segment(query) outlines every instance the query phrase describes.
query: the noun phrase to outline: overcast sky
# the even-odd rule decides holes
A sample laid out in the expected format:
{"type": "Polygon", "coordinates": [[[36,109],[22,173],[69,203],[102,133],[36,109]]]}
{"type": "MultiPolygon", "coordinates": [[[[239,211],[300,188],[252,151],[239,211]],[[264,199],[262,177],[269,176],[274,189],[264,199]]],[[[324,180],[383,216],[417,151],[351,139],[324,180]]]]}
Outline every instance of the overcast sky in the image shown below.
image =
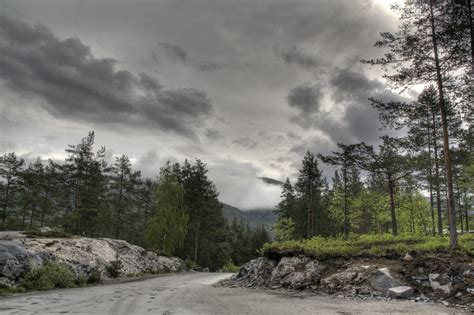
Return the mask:
{"type": "Polygon", "coordinates": [[[281,180],[294,177],[306,150],[326,154],[335,149],[336,142],[349,143],[361,141],[376,143],[380,134],[377,115],[368,102],[367,97],[390,99],[401,97],[381,80],[379,71],[360,64],[359,59],[381,55],[373,46],[379,32],[396,29],[397,19],[389,10],[390,0],[238,0],[0,0],[0,152],[14,152],[26,158],[36,157],[64,159],[66,144],[75,144],[91,130],[96,131],[96,143],[107,147],[110,156],[127,154],[146,177],[154,177],[165,162],[199,158],[208,164],[210,178],[216,183],[221,200],[241,208],[272,207],[278,202],[280,191],[257,180],[256,176],[266,176],[281,180]]]}

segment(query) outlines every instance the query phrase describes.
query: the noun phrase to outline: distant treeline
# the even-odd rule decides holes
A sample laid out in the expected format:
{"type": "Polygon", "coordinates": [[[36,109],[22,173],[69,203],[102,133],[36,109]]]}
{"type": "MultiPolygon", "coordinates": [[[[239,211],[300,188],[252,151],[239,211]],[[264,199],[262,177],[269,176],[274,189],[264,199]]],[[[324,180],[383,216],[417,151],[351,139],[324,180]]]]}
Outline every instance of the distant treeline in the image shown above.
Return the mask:
{"type": "Polygon", "coordinates": [[[196,159],[193,164],[186,160],[183,164],[166,164],[161,170],[157,180],[142,178],[140,172],[133,169],[129,158],[124,155],[115,157],[113,164],[108,165],[105,160],[105,146],[94,151],[94,132],[90,132],[78,145],[69,145],[66,151],[69,157],[63,162],[37,160],[28,164],[14,153],[7,153],[0,157],[0,222],[2,230],[20,230],[35,229],[47,226],[61,229],[72,234],[94,237],[110,237],[120,239],[168,254],[178,255],[194,264],[216,270],[228,263],[240,264],[258,255],[257,251],[270,238],[262,225],[253,230],[241,221],[226,222],[216,188],[208,178],[206,164],[196,159]]]}

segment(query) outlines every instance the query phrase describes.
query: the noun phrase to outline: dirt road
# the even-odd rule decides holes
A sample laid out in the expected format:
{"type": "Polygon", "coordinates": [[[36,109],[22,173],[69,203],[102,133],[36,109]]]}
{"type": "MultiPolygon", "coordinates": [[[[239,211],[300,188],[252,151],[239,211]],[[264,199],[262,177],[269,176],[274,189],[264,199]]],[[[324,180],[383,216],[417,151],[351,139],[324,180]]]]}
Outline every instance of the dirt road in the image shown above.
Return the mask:
{"type": "Polygon", "coordinates": [[[82,314],[243,314],[369,314],[387,313],[394,314],[400,313],[431,314],[454,314],[454,310],[437,305],[407,301],[356,301],[318,296],[292,297],[276,293],[259,290],[239,288],[225,288],[212,286],[215,282],[230,276],[229,274],[215,273],[184,273],[158,277],[140,281],[83,288],[59,290],[8,297],[0,297],[0,314],[65,314],[69,313],[82,314]]]}

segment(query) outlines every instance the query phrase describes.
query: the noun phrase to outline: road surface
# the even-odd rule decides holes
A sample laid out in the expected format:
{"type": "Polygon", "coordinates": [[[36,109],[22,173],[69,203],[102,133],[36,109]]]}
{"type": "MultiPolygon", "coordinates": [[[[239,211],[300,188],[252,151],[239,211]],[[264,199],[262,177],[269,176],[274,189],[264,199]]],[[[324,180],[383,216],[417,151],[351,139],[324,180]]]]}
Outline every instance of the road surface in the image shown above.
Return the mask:
{"type": "Polygon", "coordinates": [[[208,273],[184,273],[163,276],[139,281],[83,288],[68,289],[26,294],[8,297],[0,297],[0,314],[122,314],[126,315],[139,314],[296,314],[341,314],[400,313],[453,314],[454,310],[437,305],[407,301],[357,301],[319,296],[293,297],[271,291],[241,288],[227,288],[211,286],[216,282],[230,276],[230,274],[208,273]]]}

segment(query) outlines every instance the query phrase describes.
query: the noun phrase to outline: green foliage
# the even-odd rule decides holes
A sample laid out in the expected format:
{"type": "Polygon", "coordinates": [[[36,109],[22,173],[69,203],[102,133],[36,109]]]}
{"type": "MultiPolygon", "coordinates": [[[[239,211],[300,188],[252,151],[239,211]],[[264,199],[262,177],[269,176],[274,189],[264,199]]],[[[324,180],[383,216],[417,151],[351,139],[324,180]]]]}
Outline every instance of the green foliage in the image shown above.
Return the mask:
{"type": "Polygon", "coordinates": [[[225,272],[234,273],[238,273],[240,271],[240,267],[235,265],[231,262],[228,262],[222,267],[222,271],[225,272]]]}
{"type": "Polygon", "coordinates": [[[6,294],[21,293],[25,293],[26,291],[27,290],[23,287],[0,287],[0,295],[6,294]]]}
{"type": "Polygon", "coordinates": [[[184,206],[183,187],[178,181],[176,176],[172,174],[167,170],[163,168],[156,192],[157,209],[155,214],[148,224],[145,234],[145,238],[147,246],[152,249],[157,250],[165,254],[170,255],[174,254],[177,248],[182,245],[185,239],[187,231],[187,226],[189,217],[185,212],[184,206]]]}
{"type": "MultiPolygon", "coordinates": [[[[263,248],[263,253],[266,254],[271,251],[292,250],[294,249],[301,250],[306,254],[313,255],[319,259],[325,259],[337,257],[357,257],[364,256],[373,257],[394,256],[392,255],[401,256],[408,252],[427,253],[432,253],[449,251],[449,241],[447,237],[417,236],[410,235],[394,236],[390,234],[374,235],[359,235],[351,234],[346,241],[341,237],[326,238],[322,237],[315,237],[305,240],[294,240],[265,244],[263,248]]],[[[474,255],[474,235],[463,235],[460,239],[460,250],[469,255],[474,255]]]]}
{"type": "Polygon", "coordinates": [[[99,270],[95,270],[88,276],[87,281],[87,283],[90,284],[97,284],[102,283],[102,272],[99,270]]]}
{"type": "Polygon", "coordinates": [[[111,277],[116,278],[120,276],[121,274],[122,265],[122,261],[118,260],[108,262],[111,264],[107,267],[107,271],[111,277]]]}
{"type": "Polygon", "coordinates": [[[189,258],[187,258],[186,260],[185,258],[186,269],[189,270],[196,270],[200,268],[198,264],[194,261],[189,258]]]}
{"type": "Polygon", "coordinates": [[[275,233],[276,240],[280,242],[288,241],[292,239],[293,239],[295,232],[295,225],[294,221],[290,218],[284,218],[284,217],[279,219],[277,223],[274,225],[273,229],[275,233]]]}
{"type": "Polygon", "coordinates": [[[45,264],[39,267],[35,267],[31,269],[26,273],[21,282],[21,286],[28,290],[49,290],[55,288],[70,288],[75,286],[76,276],[74,272],[70,266],[52,261],[47,261],[45,264]]]}

